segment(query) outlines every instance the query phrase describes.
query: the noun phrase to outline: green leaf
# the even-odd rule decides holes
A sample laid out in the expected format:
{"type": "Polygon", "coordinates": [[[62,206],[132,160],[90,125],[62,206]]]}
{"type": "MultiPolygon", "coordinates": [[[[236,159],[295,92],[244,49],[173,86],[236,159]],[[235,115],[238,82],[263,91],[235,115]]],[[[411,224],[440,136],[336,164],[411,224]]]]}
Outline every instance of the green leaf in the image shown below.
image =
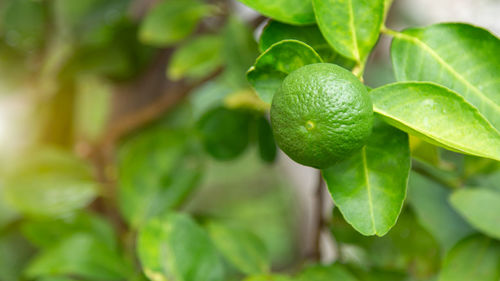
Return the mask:
{"type": "Polygon", "coordinates": [[[199,121],[198,126],[205,149],[213,157],[220,160],[231,160],[242,154],[248,145],[249,141],[250,123],[252,116],[247,112],[239,110],[231,110],[223,107],[219,107],[205,113],[199,121]]]}
{"type": "Polygon", "coordinates": [[[440,152],[438,147],[422,140],[414,136],[410,135],[410,148],[412,157],[419,160],[435,166],[439,166],[441,160],[440,157],[440,152]]]}
{"type": "Polygon", "coordinates": [[[45,25],[47,20],[47,16],[44,10],[44,3],[36,1],[26,0],[12,0],[10,1],[5,1],[5,6],[3,11],[0,11],[0,35],[6,42],[10,46],[23,51],[28,52],[41,47],[45,40],[45,25]]]}
{"type": "Polygon", "coordinates": [[[500,192],[495,190],[475,188],[473,189],[464,189],[458,190],[451,195],[450,201],[454,208],[475,228],[488,235],[495,238],[500,239],[500,192]]]}
{"type": "Polygon", "coordinates": [[[364,235],[375,235],[384,236],[396,222],[402,207],[405,196],[410,166],[410,157],[408,137],[405,133],[384,124],[379,120],[374,124],[373,132],[367,143],[359,152],[329,168],[321,171],[334,201],[347,221],[358,231],[364,235]]]}
{"type": "Polygon", "coordinates": [[[36,217],[56,217],[65,215],[88,205],[97,196],[97,183],[93,180],[90,168],[83,162],[67,152],[53,149],[42,148],[39,151],[33,152],[28,156],[21,157],[23,160],[13,165],[5,178],[4,194],[6,201],[18,211],[26,215],[36,217]]]}
{"type": "Polygon", "coordinates": [[[316,25],[310,26],[297,26],[289,25],[275,21],[270,21],[264,29],[260,37],[259,46],[260,51],[263,52],[276,43],[283,40],[298,40],[310,46],[321,56],[324,61],[334,63],[349,68],[354,67],[354,62],[341,56],[332,49],[325,39],[316,25]]]}
{"type": "Polygon", "coordinates": [[[163,216],[152,219],[143,227],[140,229],[137,242],[137,247],[138,255],[145,273],[151,280],[202,281],[216,281],[223,280],[223,270],[222,263],[215,248],[209,238],[208,234],[187,215],[171,213],[163,216]]]}
{"type": "Polygon", "coordinates": [[[258,55],[258,50],[253,33],[253,28],[235,16],[230,16],[222,31],[222,34],[224,38],[222,54],[220,55],[224,58],[225,70],[221,78],[222,82],[233,88],[233,91],[240,89],[242,87],[248,87],[248,83],[245,77],[246,72],[252,65],[258,55]]]}
{"type": "Polygon", "coordinates": [[[258,138],[259,152],[261,159],[267,162],[272,163],[276,159],[277,153],[277,149],[275,141],[273,135],[271,126],[268,120],[263,116],[258,118],[257,122],[258,138]]]}
{"type": "Polygon", "coordinates": [[[121,280],[131,275],[132,269],[122,258],[120,253],[104,244],[95,236],[83,233],[78,233],[62,241],[58,245],[40,253],[32,260],[26,271],[27,277],[34,278],[49,275],[69,275],[98,280],[121,280]]]}
{"type": "Polygon", "coordinates": [[[150,217],[166,212],[180,205],[188,195],[192,193],[197,186],[202,174],[203,161],[200,157],[200,149],[183,133],[158,127],[143,132],[126,142],[120,150],[119,165],[119,203],[122,214],[133,227],[137,227],[150,217]]]}
{"type": "Polygon", "coordinates": [[[260,98],[265,102],[270,103],[274,94],[279,88],[283,79],[291,72],[303,66],[310,64],[323,62],[321,58],[311,47],[304,43],[296,40],[284,40],[274,44],[258,57],[255,63],[250,69],[247,74],[247,79],[256,90],[260,98]]]}
{"type": "Polygon", "coordinates": [[[466,24],[454,23],[445,23],[422,28],[409,29],[396,34],[392,44],[391,54],[397,81],[429,81],[441,84],[455,91],[476,107],[496,128],[500,131],[500,100],[498,96],[500,89],[500,55],[500,40],[488,31],[481,28],[466,24]]]}
{"type": "Polygon", "coordinates": [[[262,14],[273,19],[286,23],[296,25],[305,25],[314,23],[315,21],[311,0],[275,0],[271,3],[267,0],[238,0],[242,3],[256,10],[262,14]]]}
{"type": "Polygon", "coordinates": [[[448,199],[451,192],[441,185],[416,173],[411,173],[409,181],[408,196],[408,201],[416,213],[420,224],[430,232],[441,245],[445,251],[451,249],[458,241],[471,234],[473,230],[453,209],[449,204],[448,199]]]}
{"type": "Polygon", "coordinates": [[[329,281],[333,280],[352,281],[357,281],[358,279],[354,277],[351,273],[339,264],[333,264],[327,266],[321,265],[317,265],[311,266],[302,271],[295,279],[298,281],[329,281]]]}
{"type": "Polygon", "coordinates": [[[448,254],[444,261],[442,271],[439,276],[438,281],[469,281],[473,280],[482,281],[497,281],[500,277],[500,246],[498,242],[486,237],[478,236],[473,236],[463,240],[454,247],[448,254]]]}
{"type": "Polygon", "coordinates": [[[228,261],[243,273],[248,274],[255,274],[268,272],[270,268],[270,263],[266,247],[265,246],[258,236],[244,228],[220,223],[211,222],[208,226],[209,233],[217,248],[228,261]]]}
{"type": "Polygon", "coordinates": [[[21,234],[16,231],[8,232],[2,230],[0,237],[0,281],[24,280],[22,275],[24,269],[34,254],[34,249],[30,244],[21,234]]]}
{"type": "Polygon", "coordinates": [[[384,0],[373,0],[369,1],[361,0],[313,0],[314,9],[319,28],[328,42],[337,52],[346,57],[354,60],[360,64],[364,63],[378,39],[384,16],[384,0]]]}
{"type": "Polygon", "coordinates": [[[50,248],[56,246],[59,242],[76,233],[87,233],[95,236],[100,241],[112,249],[117,248],[118,242],[115,236],[113,227],[104,219],[96,215],[88,213],[80,213],[74,216],[53,219],[33,220],[27,221],[22,224],[21,229],[24,236],[34,245],[41,248],[50,248]]]}
{"type": "Polygon", "coordinates": [[[146,17],[142,22],[139,33],[139,37],[142,42],[146,44],[163,47],[172,45],[182,40],[194,31],[197,26],[199,21],[206,15],[211,12],[212,7],[197,0],[185,0],[181,1],[164,1],[159,3],[150,10],[146,17]]]}
{"type": "Polygon", "coordinates": [[[488,121],[481,115],[477,109],[468,103],[460,96],[454,92],[437,84],[421,82],[399,82],[380,87],[370,92],[374,106],[374,111],[382,116],[389,124],[431,143],[454,151],[493,159],[500,160],[500,133],[494,129],[488,121]]]}
{"type": "Polygon", "coordinates": [[[178,80],[182,78],[187,78],[195,80],[205,77],[215,71],[222,63],[221,53],[222,43],[221,37],[217,35],[203,35],[190,41],[175,51],[170,60],[167,72],[168,77],[173,80],[178,80]]]}

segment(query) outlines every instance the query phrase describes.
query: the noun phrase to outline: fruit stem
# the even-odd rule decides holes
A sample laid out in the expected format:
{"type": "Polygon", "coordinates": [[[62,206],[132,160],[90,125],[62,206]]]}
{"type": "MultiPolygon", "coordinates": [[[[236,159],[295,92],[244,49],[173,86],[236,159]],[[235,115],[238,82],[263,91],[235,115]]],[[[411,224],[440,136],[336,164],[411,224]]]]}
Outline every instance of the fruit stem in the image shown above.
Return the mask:
{"type": "Polygon", "coordinates": [[[358,63],[352,70],[352,72],[355,76],[359,78],[361,82],[364,82],[363,76],[365,65],[364,63],[358,63]]]}

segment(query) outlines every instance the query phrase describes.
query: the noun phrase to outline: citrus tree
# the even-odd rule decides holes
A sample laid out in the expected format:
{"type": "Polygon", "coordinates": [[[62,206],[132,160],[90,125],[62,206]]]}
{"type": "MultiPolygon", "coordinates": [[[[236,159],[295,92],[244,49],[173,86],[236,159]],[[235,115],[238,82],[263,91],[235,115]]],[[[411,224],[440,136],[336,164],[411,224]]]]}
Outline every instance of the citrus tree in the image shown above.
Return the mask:
{"type": "Polygon", "coordinates": [[[0,160],[0,280],[68,281],[72,280],[233,281],[378,281],[499,281],[500,275],[500,39],[481,27],[463,23],[442,23],[397,31],[387,27],[392,0],[239,0],[262,15],[245,21],[235,2],[191,0],[138,1],[124,0],[5,0],[0,3],[0,89],[3,99],[17,100],[23,118],[5,117],[4,123],[15,129],[5,143],[0,160]],[[318,176],[312,223],[304,222],[296,192],[291,188],[290,177],[277,163],[288,156],[297,163],[312,167],[318,176]],[[378,72],[372,53],[381,37],[389,38],[393,80],[387,83],[365,84],[366,68],[378,72]],[[331,197],[334,207],[326,211],[325,199],[331,197]]]}

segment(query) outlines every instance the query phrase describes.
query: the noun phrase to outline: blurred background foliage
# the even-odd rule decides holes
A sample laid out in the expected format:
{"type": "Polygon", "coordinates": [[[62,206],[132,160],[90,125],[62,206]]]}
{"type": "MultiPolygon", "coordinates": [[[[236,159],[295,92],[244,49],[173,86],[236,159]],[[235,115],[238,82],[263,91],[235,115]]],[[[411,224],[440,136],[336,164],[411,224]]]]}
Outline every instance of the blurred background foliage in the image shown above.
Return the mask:
{"type": "MultiPolygon", "coordinates": [[[[160,1],[104,0],[0,0],[0,212],[0,281],[25,280],[57,281],[78,280],[240,280],[250,274],[249,280],[292,280],[284,274],[295,276],[296,280],[329,280],[324,276],[337,276],[338,280],[436,280],[443,260],[464,266],[486,242],[487,259],[492,263],[500,261],[498,242],[472,233],[481,232],[498,239],[499,230],[482,226],[472,211],[477,207],[463,203],[454,190],[463,186],[482,186],[469,190],[468,198],[482,198],[486,189],[498,201],[499,162],[446,152],[416,138],[411,139],[415,171],[411,178],[407,203],[396,227],[385,237],[364,237],[353,230],[335,210],[326,217],[327,232],[334,234],[320,244],[325,264],[338,260],[333,266],[307,265],[318,258],[309,242],[312,238],[304,192],[286,171],[291,164],[276,148],[266,113],[268,106],[257,98],[244,75],[259,53],[275,42],[254,39],[267,22],[233,1],[169,0],[160,1]],[[284,275],[270,275],[271,270],[284,275]]],[[[278,34],[273,38],[291,39],[299,36],[318,49],[322,58],[349,66],[349,61],[320,48],[324,41],[315,27],[289,28],[290,34],[278,34]]],[[[365,79],[373,87],[393,80],[387,55],[376,50],[369,62],[365,79]]],[[[394,25],[413,22],[401,11],[404,6],[397,1],[389,19],[394,25]]],[[[271,22],[266,28],[271,29],[285,24],[271,22]]]]}

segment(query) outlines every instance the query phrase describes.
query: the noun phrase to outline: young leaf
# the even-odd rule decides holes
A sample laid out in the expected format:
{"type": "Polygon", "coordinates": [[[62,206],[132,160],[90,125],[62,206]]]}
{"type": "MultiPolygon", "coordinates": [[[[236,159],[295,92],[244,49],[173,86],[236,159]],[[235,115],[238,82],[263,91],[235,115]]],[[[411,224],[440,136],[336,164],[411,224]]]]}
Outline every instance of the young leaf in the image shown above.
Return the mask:
{"type": "Polygon", "coordinates": [[[172,55],[167,71],[167,76],[173,80],[178,80],[184,78],[194,79],[194,80],[202,78],[210,74],[222,65],[221,55],[222,41],[220,36],[214,35],[203,35],[192,40],[181,47],[172,55]]]}
{"type": "Polygon", "coordinates": [[[231,110],[223,107],[219,107],[205,113],[198,122],[198,126],[205,149],[213,157],[220,160],[228,160],[233,159],[242,154],[247,147],[249,142],[250,125],[251,117],[250,113],[240,110],[231,110]]]}
{"type": "Polygon", "coordinates": [[[137,249],[139,258],[145,273],[151,280],[201,281],[215,281],[224,280],[222,263],[215,248],[209,238],[208,234],[187,215],[171,213],[160,217],[153,218],[140,229],[137,242],[137,249]]]}
{"type": "Polygon", "coordinates": [[[442,271],[439,276],[438,281],[469,281],[473,280],[482,281],[497,281],[500,277],[500,246],[498,242],[486,237],[477,235],[465,239],[458,243],[448,254],[444,261],[442,271]]]}
{"type": "Polygon", "coordinates": [[[464,189],[458,190],[451,195],[450,201],[454,208],[475,228],[488,235],[495,238],[500,239],[500,192],[493,190],[477,188],[473,189],[464,189]]]}
{"type": "Polygon", "coordinates": [[[259,152],[261,159],[267,162],[272,163],[276,159],[277,153],[277,149],[272,130],[268,120],[264,116],[258,117],[257,124],[258,138],[259,152]]]}
{"type": "Polygon", "coordinates": [[[43,148],[36,152],[31,153],[30,157],[25,160],[13,165],[12,170],[5,178],[4,192],[5,200],[9,203],[18,211],[26,215],[36,217],[57,217],[68,214],[76,210],[87,206],[97,195],[97,184],[93,179],[90,169],[86,163],[78,159],[68,152],[54,149],[43,148]]]}
{"type": "Polygon", "coordinates": [[[168,46],[177,43],[192,33],[201,19],[212,10],[212,7],[198,0],[183,0],[181,1],[164,1],[154,6],[143,21],[140,28],[139,37],[143,43],[156,46],[168,46]]]}
{"type": "Polygon", "coordinates": [[[408,201],[416,213],[420,224],[430,232],[441,245],[444,250],[448,250],[455,245],[458,241],[471,234],[474,230],[453,210],[448,201],[449,196],[451,192],[447,189],[439,184],[416,173],[411,173],[409,178],[408,195],[408,201]]]}
{"type": "Polygon", "coordinates": [[[445,23],[422,28],[409,29],[395,35],[391,49],[391,54],[397,81],[429,81],[441,84],[455,91],[476,107],[496,128],[500,131],[500,100],[498,96],[500,89],[500,40],[486,30],[466,24],[454,23],[445,23]]]}
{"type": "Polygon", "coordinates": [[[296,40],[284,40],[274,44],[258,57],[255,63],[250,69],[247,74],[247,79],[256,90],[259,96],[264,102],[271,103],[273,95],[280,86],[282,81],[288,74],[297,69],[308,64],[321,63],[322,59],[311,47],[304,43],[296,40]]]}
{"type": "Polygon", "coordinates": [[[364,63],[371,50],[377,41],[383,21],[384,13],[384,0],[349,0],[345,1],[337,0],[313,0],[313,5],[319,27],[326,39],[333,48],[342,55],[359,63],[364,63]]]}
{"type": "Polygon", "coordinates": [[[347,68],[354,66],[354,62],[340,55],[332,49],[325,39],[316,25],[308,26],[297,26],[289,25],[275,21],[270,21],[264,29],[260,37],[259,46],[260,51],[263,52],[276,43],[283,40],[298,40],[312,47],[322,58],[325,62],[329,62],[337,64],[347,68]]]}
{"type": "Polygon", "coordinates": [[[311,4],[311,0],[275,0],[271,3],[267,0],[239,0],[239,1],[266,16],[288,24],[299,25],[305,25],[314,23],[315,21],[313,9],[311,4]]]}
{"type": "Polygon", "coordinates": [[[260,238],[251,232],[243,228],[226,225],[219,223],[212,222],[208,226],[209,233],[213,241],[218,249],[226,259],[238,269],[245,274],[256,274],[269,272],[270,262],[266,248],[260,238]]]}
{"type": "Polygon", "coordinates": [[[138,135],[127,142],[120,150],[119,167],[119,203],[122,214],[133,227],[137,227],[150,217],[163,213],[180,205],[183,201],[196,187],[201,177],[203,162],[199,156],[199,149],[189,141],[187,136],[182,133],[166,130],[162,128],[154,128],[138,135]]]}
{"type": "Polygon", "coordinates": [[[433,83],[417,82],[398,82],[378,88],[370,92],[374,106],[374,111],[382,116],[389,124],[431,143],[454,151],[493,159],[500,160],[500,133],[480,114],[478,110],[453,91],[433,83]]]}
{"type": "Polygon", "coordinates": [[[42,252],[34,258],[26,270],[27,277],[32,278],[48,275],[65,275],[78,276],[84,278],[100,280],[120,280],[125,279],[132,274],[132,267],[126,263],[118,252],[104,244],[95,236],[84,233],[78,233],[60,242],[57,246],[42,252]]]}
{"type": "Polygon", "coordinates": [[[334,201],[347,221],[358,231],[364,235],[375,235],[384,236],[395,223],[401,210],[405,196],[410,165],[410,157],[408,135],[377,120],[374,126],[372,134],[367,143],[359,152],[329,168],[322,171],[324,177],[334,201]]]}
{"type": "Polygon", "coordinates": [[[307,268],[298,275],[295,279],[298,281],[329,281],[333,280],[352,281],[357,281],[358,279],[351,275],[351,273],[339,264],[333,264],[328,266],[318,265],[311,266],[307,268]]]}

